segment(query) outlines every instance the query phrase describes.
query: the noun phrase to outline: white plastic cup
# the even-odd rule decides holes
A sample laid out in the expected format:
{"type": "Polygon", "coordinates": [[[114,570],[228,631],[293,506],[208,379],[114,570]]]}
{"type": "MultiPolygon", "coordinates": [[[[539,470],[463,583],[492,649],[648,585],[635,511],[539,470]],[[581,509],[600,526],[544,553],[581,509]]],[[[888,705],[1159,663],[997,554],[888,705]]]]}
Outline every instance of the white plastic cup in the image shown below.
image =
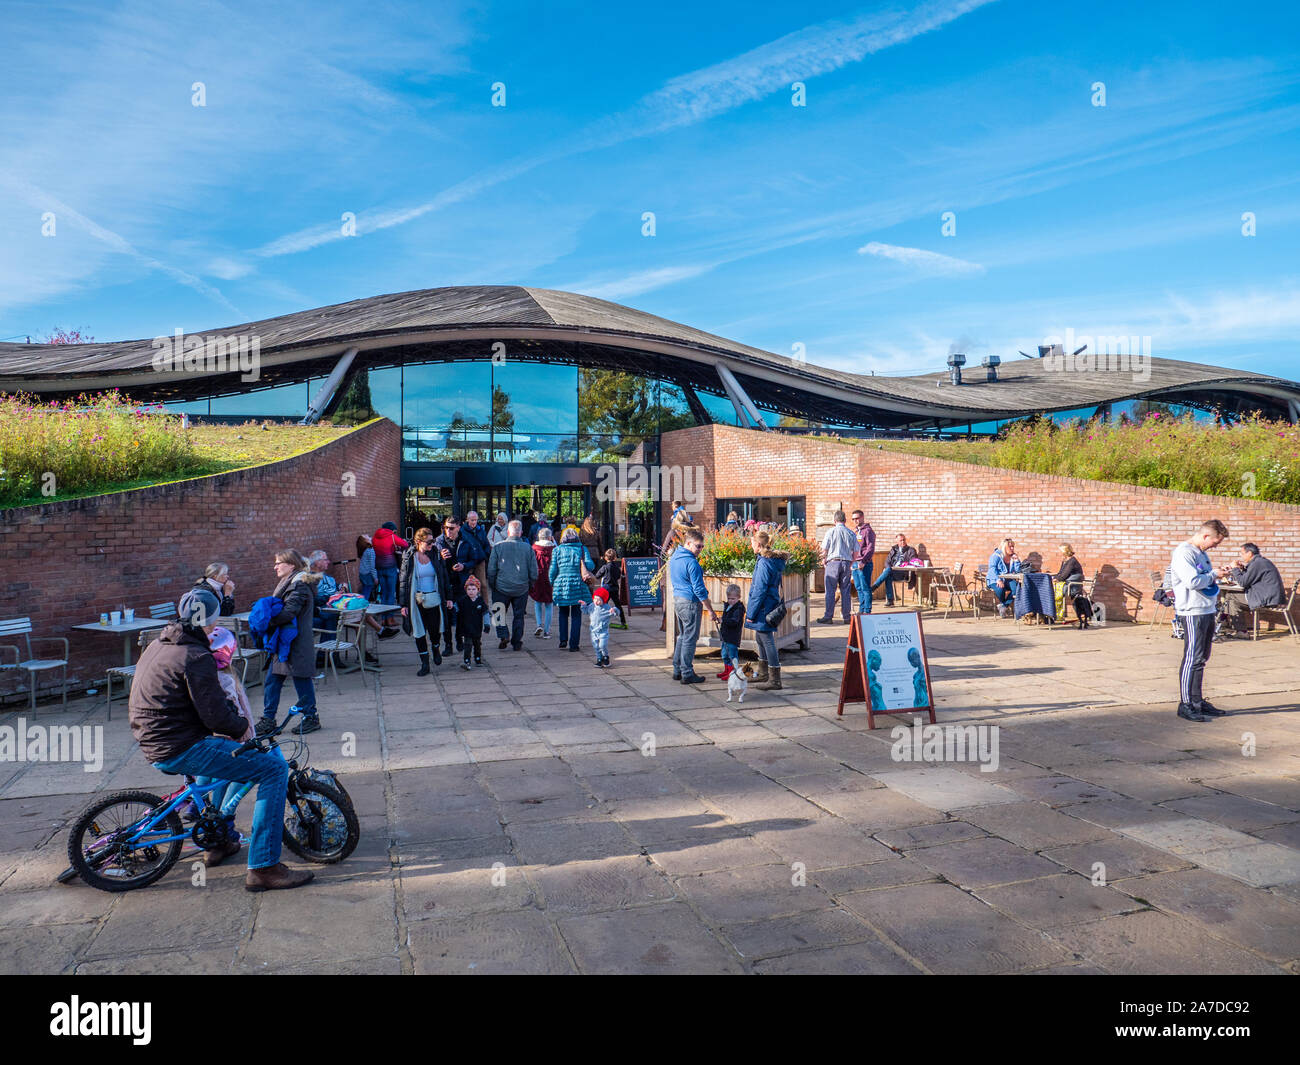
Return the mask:
{"type": "Polygon", "coordinates": [[[127,608],[125,611],[125,619],[128,623],[134,621],[135,614],[134,608],[127,608]]]}
{"type": "Polygon", "coordinates": [[[121,624],[122,617],[120,611],[110,611],[110,626],[117,626],[121,624]]]}

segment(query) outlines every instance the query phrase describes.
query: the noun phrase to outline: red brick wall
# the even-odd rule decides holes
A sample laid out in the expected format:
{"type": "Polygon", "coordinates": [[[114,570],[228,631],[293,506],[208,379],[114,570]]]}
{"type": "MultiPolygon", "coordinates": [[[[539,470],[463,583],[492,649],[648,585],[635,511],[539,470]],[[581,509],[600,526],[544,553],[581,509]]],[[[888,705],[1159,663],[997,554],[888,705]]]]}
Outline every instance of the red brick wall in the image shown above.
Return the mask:
{"type": "MultiPolygon", "coordinates": [[[[385,521],[398,519],[400,432],[391,421],[382,420],[357,429],[316,450],[275,463],[176,484],[0,512],[0,618],[31,616],[36,636],[65,636],[70,644],[69,686],[85,686],[103,678],[104,667],[121,663],[121,636],[72,630],[71,625],[98,620],[100,614],[123,603],[146,615],[151,604],[177,601],[212,560],[229,563],[240,611],[275,587],[271,558],[281,548],[325,549],[333,559],[355,558],[355,536],[372,532],[385,521]],[[345,494],[345,474],[355,474],[355,494],[345,494]]],[[[0,699],[15,692],[16,670],[0,672],[0,699]]],[[[341,567],[330,571],[341,579],[341,567]]]]}
{"type": "Polygon", "coordinates": [[[700,426],[664,434],[661,447],[664,465],[700,464],[705,470],[703,525],[713,524],[716,497],[805,495],[810,535],[817,504],[844,504],[846,512],[861,506],[875,530],[880,546],[888,547],[898,532],[939,565],[964,563],[966,572],[986,562],[1003,535],[1016,539],[1019,556],[1042,555],[1043,568],[1055,572],[1059,565],[1059,542],[1070,542],[1090,578],[1100,568],[1097,595],[1113,618],[1132,613],[1138,590],[1149,600],[1151,571],[1165,569],[1171,550],[1207,518],[1220,518],[1232,534],[1212,555],[1217,563],[1235,561],[1238,544],[1253,540],[1278,567],[1288,585],[1300,575],[1300,507],[994,469],[876,449],[872,444],[847,444],[717,425],[700,426]]]}

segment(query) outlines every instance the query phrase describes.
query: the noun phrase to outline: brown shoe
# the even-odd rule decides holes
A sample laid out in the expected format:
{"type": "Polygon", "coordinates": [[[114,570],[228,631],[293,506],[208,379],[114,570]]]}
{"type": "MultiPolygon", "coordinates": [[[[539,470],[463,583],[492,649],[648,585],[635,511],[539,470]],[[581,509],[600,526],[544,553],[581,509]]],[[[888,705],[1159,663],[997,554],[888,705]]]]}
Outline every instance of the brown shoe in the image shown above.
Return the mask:
{"type": "Polygon", "coordinates": [[[769,667],[765,661],[760,661],[757,665],[752,681],[756,683],[766,682],[769,678],[769,667]]]}
{"type": "Polygon", "coordinates": [[[770,670],[770,678],[764,683],[757,685],[758,690],[782,690],[781,671],[780,667],[772,667],[770,670]]]}
{"type": "Polygon", "coordinates": [[[223,848],[204,851],[203,861],[206,867],[210,868],[220,865],[225,859],[233,856],[241,851],[241,844],[239,839],[229,841],[223,848]]]}
{"type": "Polygon", "coordinates": [[[313,879],[314,875],[313,871],[291,869],[281,862],[273,866],[248,870],[245,882],[246,890],[252,892],[294,888],[304,885],[313,879]]]}

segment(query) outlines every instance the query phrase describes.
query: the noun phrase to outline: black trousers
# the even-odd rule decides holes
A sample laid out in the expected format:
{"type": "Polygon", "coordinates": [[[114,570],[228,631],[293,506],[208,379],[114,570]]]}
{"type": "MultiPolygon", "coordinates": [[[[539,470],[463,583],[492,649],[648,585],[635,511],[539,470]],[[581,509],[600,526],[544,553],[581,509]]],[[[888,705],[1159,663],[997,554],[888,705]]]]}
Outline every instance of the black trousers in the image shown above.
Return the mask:
{"type": "Polygon", "coordinates": [[[440,605],[426,607],[416,606],[427,636],[416,637],[417,650],[423,655],[430,650],[429,639],[433,640],[431,645],[436,648],[441,630],[443,610],[440,605]]]}
{"type": "Polygon", "coordinates": [[[471,637],[463,637],[463,660],[468,663],[471,659],[471,650],[476,661],[481,659],[482,655],[481,642],[481,633],[471,637]]]}
{"type": "Polygon", "coordinates": [[[1215,628],[1216,614],[1179,615],[1184,627],[1184,653],[1180,674],[1180,699],[1183,704],[1196,710],[1202,702],[1202,682],[1204,670],[1210,656],[1215,628]]]}

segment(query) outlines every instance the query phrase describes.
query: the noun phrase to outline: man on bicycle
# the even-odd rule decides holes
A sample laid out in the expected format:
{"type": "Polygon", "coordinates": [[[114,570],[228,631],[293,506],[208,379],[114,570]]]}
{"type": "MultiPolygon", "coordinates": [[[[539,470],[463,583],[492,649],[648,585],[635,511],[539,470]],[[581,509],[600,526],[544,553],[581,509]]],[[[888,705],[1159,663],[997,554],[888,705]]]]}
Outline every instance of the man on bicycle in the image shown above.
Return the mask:
{"type": "MultiPolygon", "coordinates": [[[[205,631],[184,619],[171,622],[141,654],[133,679],[129,703],[129,725],[145,756],[161,771],[257,784],[257,793],[245,886],[250,892],[298,887],[313,879],[311,871],[290,869],[280,861],[289,767],[282,757],[257,750],[234,757],[241,743],[253,738],[252,729],[227,701],[205,631]]],[[[240,843],[231,840],[221,858],[238,853],[240,843]]]]}

